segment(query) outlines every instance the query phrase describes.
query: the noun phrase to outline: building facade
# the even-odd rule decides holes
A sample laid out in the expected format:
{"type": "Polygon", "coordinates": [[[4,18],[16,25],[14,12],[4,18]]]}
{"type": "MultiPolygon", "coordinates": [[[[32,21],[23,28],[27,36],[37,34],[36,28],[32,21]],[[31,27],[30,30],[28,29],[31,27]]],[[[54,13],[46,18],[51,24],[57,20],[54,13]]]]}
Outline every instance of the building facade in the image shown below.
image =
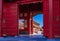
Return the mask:
{"type": "Polygon", "coordinates": [[[30,29],[30,24],[32,20],[30,20],[33,17],[30,15],[30,12],[34,13],[33,12],[41,11],[44,14],[44,36],[48,37],[48,38],[55,38],[55,37],[60,37],[60,12],[59,12],[60,11],[60,5],[59,4],[60,4],[60,0],[13,0],[13,1],[8,1],[8,0],[5,1],[5,0],[0,0],[0,36],[3,36],[4,34],[8,36],[17,36],[19,32],[18,32],[18,17],[21,12],[22,14],[26,12],[27,12],[28,15],[27,17],[24,17],[25,20],[28,20],[27,24],[28,23],[28,28],[26,28],[28,32],[28,34],[30,34],[30,30],[29,30],[30,29]],[[41,5],[38,5],[38,4],[41,4],[41,5]],[[41,7],[40,9],[39,6],[41,7]],[[32,6],[33,4],[34,6],[32,6]],[[23,9],[22,7],[24,7],[23,9]],[[39,3],[37,4],[37,3],[39,3]],[[2,5],[4,5],[2,6],[2,5]],[[38,8],[37,7],[38,6],[38,8]],[[43,8],[41,9],[41,8],[43,8]],[[24,12],[22,13],[22,12],[24,12]],[[36,4],[35,4],[36,3],[36,4]],[[42,3],[42,4],[41,3],[42,3]],[[29,5],[30,4],[30,5],[29,5]],[[35,5],[34,4],[35,4],[35,5]],[[41,6],[42,6],[42,7],[41,6]],[[39,9],[38,8],[39,8],[39,9]],[[28,11],[28,12],[27,12],[28,11]],[[48,34],[49,33],[49,34],[48,34]]]}

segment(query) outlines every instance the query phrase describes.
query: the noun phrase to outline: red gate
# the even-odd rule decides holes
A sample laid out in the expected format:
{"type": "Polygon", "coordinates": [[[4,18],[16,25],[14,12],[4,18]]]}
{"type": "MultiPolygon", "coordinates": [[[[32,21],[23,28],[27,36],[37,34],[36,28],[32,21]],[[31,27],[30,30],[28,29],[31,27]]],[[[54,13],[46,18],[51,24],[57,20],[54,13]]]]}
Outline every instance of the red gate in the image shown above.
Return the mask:
{"type": "MultiPolygon", "coordinates": [[[[34,0],[33,1],[28,1],[28,0],[26,1],[23,0],[23,1],[17,1],[17,2],[15,1],[14,3],[12,2],[12,3],[5,3],[3,7],[3,27],[2,27],[3,29],[2,29],[2,35],[15,36],[15,35],[18,35],[18,13],[19,11],[18,11],[18,6],[20,4],[20,5],[29,4],[32,3],[35,4],[36,2],[43,2],[43,14],[44,14],[44,36],[49,37],[49,38],[53,38],[53,37],[60,37],[60,32],[59,32],[60,30],[59,30],[60,24],[59,21],[60,21],[59,17],[60,18],[60,15],[59,14],[60,12],[59,11],[60,10],[59,7],[60,6],[59,3],[60,1],[59,0],[44,0],[42,1],[42,0],[38,0],[38,1],[34,0]]],[[[28,19],[28,27],[29,27],[29,24],[31,24],[29,23],[29,19],[28,19]]],[[[0,16],[0,21],[1,21],[1,17],[2,15],[0,16]]],[[[0,22],[0,28],[1,28],[1,22],[0,22]]],[[[0,29],[0,33],[1,33],[1,29],[0,29]]],[[[0,7],[1,9],[2,7],[0,7]]],[[[1,12],[2,12],[2,9],[1,12]]],[[[0,2],[1,3],[1,1],[0,2]]],[[[28,30],[30,32],[29,30],[28,30]]],[[[28,13],[29,14],[29,13],[28,13]]],[[[29,16],[28,17],[29,17],[29,16]]],[[[29,28],[28,29],[29,29],[29,28]]],[[[0,35],[1,35],[1,34],[0,35]]]]}
{"type": "Polygon", "coordinates": [[[0,0],[0,36],[2,35],[2,31],[1,33],[2,29],[2,0],[0,0]]]}
{"type": "Polygon", "coordinates": [[[18,20],[18,13],[17,9],[18,11],[17,4],[15,3],[6,3],[8,4],[4,4],[3,9],[3,14],[4,12],[3,17],[3,21],[4,21],[3,25],[3,29],[1,30],[3,30],[2,35],[4,36],[8,35],[6,36],[13,36],[18,35],[18,23],[17,25],[18,21],[17,18],[18,20]]]}

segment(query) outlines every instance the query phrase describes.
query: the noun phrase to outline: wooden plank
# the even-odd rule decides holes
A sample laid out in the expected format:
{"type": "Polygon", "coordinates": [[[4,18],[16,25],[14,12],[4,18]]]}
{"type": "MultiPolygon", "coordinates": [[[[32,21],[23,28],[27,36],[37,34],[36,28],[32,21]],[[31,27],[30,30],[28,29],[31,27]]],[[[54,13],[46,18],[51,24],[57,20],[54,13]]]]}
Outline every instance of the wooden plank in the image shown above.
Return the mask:
{"type": "Polygon", "coordinates": [[[53,14],[52,9],[53,11],[52,7],[53,9],[52,4],[52,0],[43,0],[43,4],[44,2],[43,7],[44,19],[44,36],[48,37],[49,38],[53,38],[52,30],[53,26],[52,28],[53,23],[52,25],[53,18],[52,20],[53,16],[52,18],[53,14]]]}
{"type": "Polygon", "coordinates": [[[2,0],[0,0],[0,37],[2,33],[2,31],[1,33],[2,23],[2,0]]]}
{"type": "Polygon", "coordinates": [[[54,37],[59,37],[60,36],[59,32],[60,34],[60,28],[59,30],[60,26],[58,25],[60,25],[59,21],[60,23],[59,19],[60,15],[59,17],[60,14],[59,11],[60,13],[59,8],[59,0],[52,0],[54,1],[53,4],[53,31],[54,37]]]}
{"type": "Polygon", "coordinates": [[[8,4],[4,4],[4,15],[3,15],[5,22],[4,26],[6,26],[2,28],[4,28],[3,33],[3,37],[4,35],[9,36],[14,36],[18,35],[18,13],[17,9],[18,11],[17,4],[18,3],[6,3],[8,4]]]}

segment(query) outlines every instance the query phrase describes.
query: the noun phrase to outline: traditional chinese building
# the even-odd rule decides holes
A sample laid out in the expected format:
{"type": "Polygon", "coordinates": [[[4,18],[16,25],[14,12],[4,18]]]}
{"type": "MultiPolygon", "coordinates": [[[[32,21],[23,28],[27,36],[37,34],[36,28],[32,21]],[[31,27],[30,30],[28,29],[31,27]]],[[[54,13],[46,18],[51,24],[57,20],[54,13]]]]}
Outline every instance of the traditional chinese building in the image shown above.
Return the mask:
{"type": "Polygon", "coordinates": [[[43,31],[43,28],[39,26],[41,25],[40,24],[34,21],[33,22],[33,34],[36,35],[41,35],[43,31]]]}
{"type": "Polygon", "coordinates": [[[33,23],[31,22],[33,21],[32,17],[38,13],[40,13],[44,14],[44,27],[43,25],[44,31],[44,36],[49,37],[47,38],[51,38],[60,37],[60,11],[59,13],[60,10],[59,5],[60,7],[59,3],[60,5],[60,0],[0,0],[0,36],[5,36],[3,35],[10,36],[18,36],[19,34],[18,30],[19,32],[18,27],[18,21],[19,19],[23,19],[27,21],[24,23],[27,23],[27,26],[25,26],[24,30],[27,30],[28,33],[26,34],[30,34],[33,33],[33,28],[32,30],[33,25],[32,27],[33,23]],[[31,28],[31,33],[30,31],[31,28]]]}

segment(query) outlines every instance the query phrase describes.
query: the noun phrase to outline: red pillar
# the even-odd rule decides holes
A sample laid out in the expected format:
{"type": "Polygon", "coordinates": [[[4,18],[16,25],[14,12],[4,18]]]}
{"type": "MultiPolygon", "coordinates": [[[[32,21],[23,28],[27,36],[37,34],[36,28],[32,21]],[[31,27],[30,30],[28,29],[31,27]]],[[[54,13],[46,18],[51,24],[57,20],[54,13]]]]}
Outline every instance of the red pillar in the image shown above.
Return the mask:
{"type": "Polygon", "coordinates": [[[28,17],[28,31],[29,35],[32,34],[33,34],[33,23],[32,12],[29,12],[28,17]]]}
{"type": "Polygon", "coordinates": [[[31,34],[33,34],[33,12],[30,12],[30,17],[31,25],[30,23],[31,27],[30,26],[31,30],[30,28],[31,31],[31,34]]]}
{"type": "Polygon", "coordinates": [[[2,33],[2,31],[1,33],[2,23],[2,0],[0,0],[0,37],[2,33]]]}
{"type": "Polygon", "coordinates": [[[30,13],[28,11],[28,16],[26,17],[28,17],[27,21],[28,25],[28,33],[30,36],[30,13]]]}

